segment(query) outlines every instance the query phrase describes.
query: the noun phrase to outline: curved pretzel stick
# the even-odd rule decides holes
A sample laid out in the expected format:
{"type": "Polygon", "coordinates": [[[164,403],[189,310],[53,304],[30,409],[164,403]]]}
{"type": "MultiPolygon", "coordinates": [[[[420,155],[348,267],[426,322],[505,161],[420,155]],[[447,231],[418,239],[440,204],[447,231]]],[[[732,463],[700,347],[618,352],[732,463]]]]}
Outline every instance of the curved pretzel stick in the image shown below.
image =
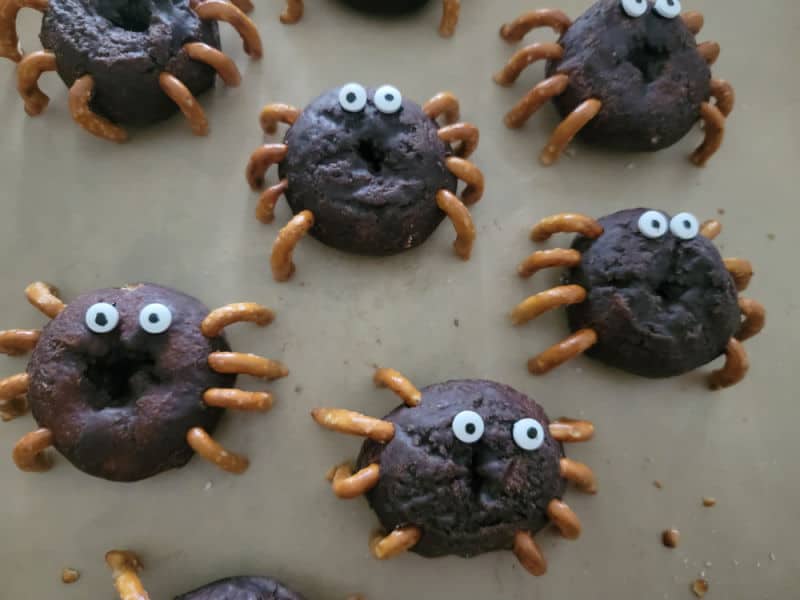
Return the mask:
{"type": "Polygon", "coordinates": [[[423,105],[423,112],[430,118],[435,121],[444,114],[444,120],[446,125],[457,123],[460,119],[460,105],[458,100],[455,95],[449,92],[443,92],[436,95],[423,105]]]}
{"type": "Polygon", "coordinates": [[[563,443],[571,443],[584,442],[593,438],[594,434],[594,427],[593,423],[583,420],[574,420],[563,417],[550,423],[548,430],[551,436],[556,440],[563,443]]]}
{"type": "Polygon", "coordinates": [[[551,249],[553,250],[536,251],[527,258],[519,265],[517,270],[520,277],[528,278],[544,268],[564,267],[573,267],[579,265],[581,261],[581,253],[575,250],[569,249],[551,249]]]}
{"type": "Polygon", "coordinates": [[[500,30],[500,37],[508,42],[520,42],[526,34],[535,28],[548,27],[561,36],[572,25],[572,21],[563,11],[555,9],[541,9],[527,12],[523,14],[512,22],[502,26],[500,30]]]}
{"type": "Polygon", "coordinates": [[[603,227],[596,220],[584,215],[575,213],[560,213],[541,219],[533,228],[531,232],[531,239],[536,242],[543,242],[549,239],[553,235],[557,233],[575,233],[587,238],[594,239],[603,234],[603,227]]]}
{"type": "Polygon", "coordinates": [[[145,590],[138,576],[138,572],[142,570],[143,566],[136,554],[128,551],[119,551],[115,550],[107,553],[105,557],[106,562],[111,569],[115,587],[119,595],[121,600],[149,600],[149,596],[145,590]]]}
{"type": "Polygon", "coordinates": [[[582,491],[591,494],[597,494],[597,482],[593,472],[589,467],[584,464],[565,457],[560,459],[560,471],[561,477],[573,483],[582,491]]]}
{"type": "Polygon", "coordinates": [[[442,37],[449,38],[454,34],[458,22],[460,10],[460,0],[443,0],[443,12],[439,27],[439,32],[442,37]]]}
{"type": "Polygon", "coordinates": [[[547,515],[559,530],[562,536],[567,539],[576,539],[580,536],[581,530],[581,523],[577,516],[567,504],[562,501],[557,499],[552,499],[547,507],[547,515]]]}
{"type": "Polygon", "coordinates": [[[28,301],[40,311],[47,316],[52,319],[59,315],[67,306],[58,298],[58,289],[52,285],[42,282],[35,282],[26,287],[25,292],[28,301]]]}
{"type": "Polygon", "coordinates": [[[375,371],[373,380],[376,386],[382,388],[387,388],[400,397],[407,406],[411,407],[415,407],[420,404],[422,396],[421,392],[414,386],[412,382],[396,370],[388,368],[380,368],[375,371]]]}
{"type": "Polygon", "coordinates": [[[12,453],[13,460],[19,469],[26,472],[44,472],[49,470],[52,465],[50,460],[44,451],[52,446],[53,442],[53,436],[51,431],[46,428],[41,428],[27,434],[20,439],[15,446],[12,453]]]}
{"type": "Polygon", "coordinates": [[[9,421],[25,414],[28,408],[26,396],[29,386],[29,377],[27,373],[21,373],[16,375],[0,380],[0,418],[4,421],[9,421]]]}
{"type": "Polygon", "coordinates": [[[354,474],[349,464],[345,463],[335,468],[331,478],[333,492],[338,497],[342,499],[352,499],[361,496],[375,487],[378,483],[380,475],[380,467],[376,464],[372,464],[354,474]]]}
{"type": "Polygon", "coordinates": [[[725,118],[719,108],[707,102],[703,102],[700,109],[701,117],[705,123],[705,138],[702,144],[692,153],[690,160],[697,166],[705,166],[707,162],[717,151],[720,147],[723,141],[725,125],[725,118]]]}
{"type": "Polygon", "coordinates": [[[246,171],[246,177],[248,182],[253,190],[257,190],[263,188],[265,175],[270,166],[282,162],[285,158],[288,152],[288,147],[284,144],[264,144],[252,153],[246,171]]]}
{"type": "Polygon", "coordinates": [[[287,0],[285,9],[280,16],[280,21],[284,24],[294,24],[301,20],[304,12],[304,4],[303,0],[287,0]]]}
{"type": "Polygon", "coordinates": [[[253,58],[261,58],[263,51],[261,39],[255,24],[244,12],[235,6],[223,0],[207,0],[194,9],[200,19],[207,20],[225,21],[236,29],[243,41],[244,51],[253,58]]]}
{"type": "Polygon", "coordinates": [[[578,356],[596,344],[598,340],[596,332],[592,329],[582,329],[546,350],[528,361],[528,366],[529,372],[535,375],[543,375],[564,363],[578,356]]]}
{"type": "Polygon", "coordinates": [[[290,280],[295,271],[295,265],[292,259],[293,252],[297,244],[314,225],[314,217],[312,211],[304,210],[292,218],[287,225],[282,228],[274,242],[271,257],[271,266],[274,280],[282,282],[290,280]]]}
{"type": "Polygon", "coordinates": [[[446,213],[453,225],[457,236],[453,246],[456,254],[464,260],[469,260],[476,235],[475,227],[468,209],[465,204],[456,196],[447,190],[438,190],[436,197],[437,205],[442,211],[446,213]]]}
{"type": "Polygon", "coordinates": [[[23,8],[31,8],[44,13],[48,8],[49,4],[47,0],[0,0],[0,57],[4,57],[18,63],[22,58],[22,49],[20,45],[16,29],[16,20],[18,12],[23,8]]]}
{"type": "Polygon", "coordinates": [[[11,356],[18,356],[31,351],[36,345],[42,333],[38,330],[9,330],[5,331],[0,331],[0,354],[5,354],[11,356]]]}
{"type": "Polygon", "coordinates": [[[754,300],[745,298],[739,298],[739,307],[745,318],[741,326],[739,332],[734,336],[740,341],[744,341],[758,334],[762,330],[765,325],[766,313],[764,306],[760,303],[754,300]]]}
{"type": "Polygon", "coordinates": [[[515,129],[522,127],[532,115],[536,112],[550,99],[563,93],[566,89],[569,83],[569,76],[562,74],[557,74],[539,83],[510,110],[504,118],[504,123],[508,128],[515,129]]]}
{"type": "Polygon", "coordinates": [[[203,396],[203,400],[206,405],[220,408],[247,411],[265,412],[271,410],[273,403],[273,399],[270,393],[256,392],[249,392],[237,389],[229,388],[212,388],[205,391],[203,396]]]}
{"type": "Polygon", "coordinates": [[[482,198],[485,187],[484,176],[480,169],[473,163],[465,159],[456,157],[448,157],[445,162],[449,171],[458,178],[464,181],[467,185],[461,195],[461,199],[465,205],[469,206],[476,203],[482,198]]]}
{"type": "Polygon", "coordinates": [[[249,466],[249,460],[245,457],[228,451],[211,437],[203,428],[195,427],[190,430],[187,434],[187,442],[194,451],[208,461],[213,463],[223,470],[236,474],[240,474],[246,471],[249,466]]]}
{"type": "Polygon", "coordinates": [[[257,355],[233,352],[212,352],[208,358],[208,364],[214,371],[224,374],[244,374],[268,380],[273,380],[285,377],[289,374],[288,369],[281,363],[257,355]]]}
{"type": "Polygon", "coordinates": [[[26,113],[31,116],[37,116],[45,110],[49,103],[49,97],[41,91],[37,83],[43,73],[56,70],[56,58],[53,53],[46,51],[39,51],[30,54],[21,61],[17,68],[17,88],[24,102],[26,113]]]}
{"type": "Polygon", "coordinates": [[[718,59],[721,51],[721,47],[717,42],[711,41],[706,41],[697,45],[697,51],[709,65],[713,65],[718,59]]]}
{"type": "Polygon", "coordinates": [[[175,102],[188,121],[194,135],[201,136],[207,136],[209,130],[207,118],[203,109],[197,100],[191,92],[180,80],[170,73],[162,72],[159,76],[159,84],[163,92],[175,102]]]}
{"type": "Polygon", "coordinates": [[[274,222],[274,209],[281,196],[288,190],[289,184],[288,179],[286,177],[278,183],[272,186],[263,191],[259,198],[256,209],[256,218],[264,224],[268,224],[274,222]]]}
{"type": "Polygon", "coordinates": [[[370,549],[374,557],[380,560],[388,560],[408,551],[418,543],[421,537],[422,533],[420,529],[409,525],[408,527],[398,528],[385,537],[378,535],[374,537],[370,542],[370,549]]]}
{"type": "Polygon", "coordinates": [[[743,291],[747,289],[754,273],[752,265],[749,260],[734,258],[728,258],[723,261],[726,269],[729,271],[734,281],[738,291],[743,291]]]}
{"type": "Polygon", "coordinates": [[[201,323],[201,332],[205,337],[212,338],[219,336],[227,326],[243,322],[252,322],[261,327],[269,325],[275,318],[274,312],[268,308],[254,302],[233,303],[213,310],[201,323]]]}
{"type": "Polygon", "coordinates": [[[511,315],[512,321],[516,326],[527,322],[550,310],[564,306],[583,302],[586,298],[586,291],[581,285],[558,286],[531,296],[514,308],[511,315]]]}
{"type": "Polygon", "coordinates": [[[327,429],[341,433],[367,438],[380,443],[388,443],[393,439],[395,432],[394,425],[390,422],[368,416],[352,411],[341,409],[318,408],[311,411],[312,418],[320,425],[327,429]]]}
{"type": "Polygon", "coordinates": [[[594,99],[588,99],[580,105],[565,119],[561,123],[554,132],[547,145],[540,155],[540,160],[543,165],[549,166],[556,162],[564,150],[582,128],[586,126],[602,109],[602,104],[600,100],[594,99]]]}
{"type": "Polygon", "coordinates": [[[447,144],[454,144],[461,141],[459,146],[455,149],[455,156],[466,159],[478,148],[480,134],[477,127],[469,123],[456,123],[451,125],[445,126],[438,130],[438,135],[441,140],[447,144]]]}
{"type": "Polygon", "coordinates": [[[697,11],[688,11],[681,14],[681,18],[691,33],[697,35],[702,30],[704,23],[704,18],[703,14],[697,11]]]}
{"type": "Polygon", "coordinates": [[[721,223],[715,220],[708,220],[701,225],[700,234],[708,239],[713,240],[721,233],[722,229],[721,223]]]}
{"type": "Polygon", "coordinates": [[[729,116],[734,107],[735,101],[735,93],[733,88],[730,83],[724,80],[713,78],[710,83],[711,89],[711,96],[716,99],[716,105],[725,117],[729,116]]]}
{"type": "Polygon", "coordinates": [[[243,12],[248,14],[254,10],[254,6],[251,0],[228,0],[243,12]]]}
{"type": "Polygon", "coordinates": [[[732,386],[740,382],[746,375],[749,369],[749,362],[747,354],[741,342],[735,338],[731,338],[726,347],[726,362],[722,368],[713,372],[709,378],[709,385],[712,390],[717,390],[732,386]]]}
{"type": "Polygon", "coordinates": [[[516,532],[513,547],[513,551],[522,566],[530,573],[535,576],[541,576],[545,574],[547,570],[547,564],[545,559],[541,550],[530,533],[524,531],[516,532]]]}
{"type": "Polygon", "coordinates": [[[261,112],[259,119],[263,131],[267,134],[272,134],[276,133],[278,123],[282,122],[290,126],[294,124],[301,113],[299,109],[287,104],[274,103],[264,106],[261,112]]]}
{"type": "Polygon", "coordinates": [[[127,131],[115,125],[108,120],[92,112],[89,105],[94,89],[94,80],[91,75],[85,75],[75,81],[69,91],[69,106],[72,117],[80,126],[94,136],[118,143],[127,141],[127,131]]]}
{"type": "Polygon", "coordinates": [[[546,59],[551,60],[560,60],[563,56],[564,50],[558,43],[535,43],[516,52],[502,69],[493,76],[493,80],[498,84],[505,87],[511,86],[518,78],[524,69],[538,61],[546,59]]]}
{"type": "Polygon", "coordinates": [[[206,44],[198,42],[184,44],[183,48],[191,59],[204,63],[214,68],[226,85],[232,87],[238,86],[241,82],[241,76],[239,71],[233,60],[221,51],[206,44]]]}

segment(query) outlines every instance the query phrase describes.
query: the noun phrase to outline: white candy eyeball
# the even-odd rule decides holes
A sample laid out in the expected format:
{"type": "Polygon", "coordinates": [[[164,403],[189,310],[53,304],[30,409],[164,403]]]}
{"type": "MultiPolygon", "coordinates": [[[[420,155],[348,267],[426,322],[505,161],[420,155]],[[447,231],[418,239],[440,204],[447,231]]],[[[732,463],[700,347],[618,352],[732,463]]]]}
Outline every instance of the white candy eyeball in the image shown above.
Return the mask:
{"type": "Polygon", "coordinates": [[[339,93],[339,102],[341,106],[345,111],[354,113],[362,111],[365,107],[367,102],[367,93],[364,87],[356,83],[350,83],[343,86],[339,93]]]}
{"type": "Polygon", "coordinates": [[[700,229],[700,225],[696,217],[689,213],[684,212],[674,216],[670,222],[670,229],[673,234],[680,239],[689,240],[695,238],[699,233],[700,229]]]}
{"type": "Polygon", "coordinates": [[[377,89],[374,98],[374,104],[380,112],[387,114],[393,114],[399,111],[402,105],[402,96],[398,89],[390,85],[384,85],[377,89]]]}
{"type": "Polygon", "coordinates": [[[139,323],[141,328],[146,332],[152,334],[159,334],[165,332],[170,326],[172,322],[172,313],[165,305],[158,303],[153,303],[144,307],[139,314],[139,323]]]}
{"type": "Polygon", "coordinates": [[[643,213],[639,219],[638,224],[639,231],[646,237],[653,239],[659,238],[665,235],[670,227],[666,216],[659,211],[650,210],[643,213]]]}
{"type": "Polygon", "coordinates": [[[647,12],[648,6],[647,0],[621,0],[621,4],[623,9],[628,16],[635,18],[641,17],[643,15],[647,12]]]}
{"type": "Polygon", "coordinates": [[[119,314],[116,308],[112,304],[101,302],[93,305],[88,309],[85,315],[85,324],[93,333],[107,333],[115,329],[119,321],[119,314]]]}
{"type": "Polygon", "coordinates": [[[654,10],[661,16],[668,19],[673,19],[680,15],[682,8],[679,0],[656,0],[654,7],[654,10]]]}
{"type": "Polygon", "coordinates": [[[513,438],[517,446],[524,450],[532,451],[536,450],[542,446],[545,440],[545,432],[540,422],[531,418],[525,418],[516,422],[513,427],[513,438]]]}
{"type": "Polygon", "coordinates": [[[452,424],[452,428],[455,435],[460,441],[470,444],[477,442],[483,436],[484,430],[484,423],[482,417],[476,412],[467,410],[457,414],[453,420],[452,424]]]}

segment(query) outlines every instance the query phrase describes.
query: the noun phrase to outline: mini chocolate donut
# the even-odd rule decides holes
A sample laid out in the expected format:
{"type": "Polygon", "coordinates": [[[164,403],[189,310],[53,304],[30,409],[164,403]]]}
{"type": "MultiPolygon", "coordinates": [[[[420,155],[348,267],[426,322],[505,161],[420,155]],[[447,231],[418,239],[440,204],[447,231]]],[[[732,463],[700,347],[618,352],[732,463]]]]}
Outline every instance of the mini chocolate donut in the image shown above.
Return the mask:
{"type": "Polygon", "coordinates": [[[275,580],[264,577],[248,577],[242,576],[223,579],[207,585],[191,592],[177,596],[174,600],[304,600],[303,596],[293,592],[275,580]]]}
{"type": "Polygon", "coordinates": [[[427,4],[430,0],[339,0],[342,2],[358,10],[371,13],[387,15],[395,15],[413,12],[427,4]]]}
{"type": "Polygon", "coordinates": [[[309,104],[286,133],[285,142],[289,149],[285,159],[279,164],[279,177],[288,180],[287,201],[295,214],[309,209],[315,216],[315,224],[309,233],[327,245],[350,252],[374,256],[395,254],[420,245],[433,233],[446,215],[437,205],[436,196],[440,189],[456,192],[457,178],[447,169],[446,160],[452,153],[451,147],[439,139],[437,123],[425,114],[418,104],[403,97],[394,99],[389,103],[376,98],[376,90],[353,86],[353,91],[342,93],[342,88],[330,90],[309,104]]]}
{"type": "Polygon", "coordinates": [[[673,233],[680,225],[680,215],[671,220],[665,213],[640,208],[621,211],[597,220],[603,228],[603,234],[595,239],[577,237],[572,247],[583,255],[580,264],[567,272],[563,283],[581,285],[587,292],[587,301],[567,307],[570,330],[595,329],[599,341],[586,354],[608,364],[645,377],[668,377],[686,373],[704,365],[725,353],[727,342],[740,330],[742,314],[739,307],[737,290],[731,275],[712,241],[697,233],[697,221],[688,213],[683,217],[692,236],[687,239],[673,233]]]}

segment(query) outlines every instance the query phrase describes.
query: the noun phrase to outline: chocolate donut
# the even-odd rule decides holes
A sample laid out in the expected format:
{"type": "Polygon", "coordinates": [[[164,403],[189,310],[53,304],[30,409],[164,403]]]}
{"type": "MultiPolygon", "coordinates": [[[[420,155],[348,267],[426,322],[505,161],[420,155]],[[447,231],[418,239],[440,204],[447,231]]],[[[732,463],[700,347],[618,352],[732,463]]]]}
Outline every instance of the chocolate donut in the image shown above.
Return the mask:
{"type": "Polygon", "coordinates": [[[203,404],[203,393],[210,388],[230,388],[237,377],[214,372],[207,363],[211,352],[231,350],[223,334],[210,339],[201,334],[200,325],[210,310],[195,298],[151,283],[117,289],[101,289],[78,297],[44,328],[28,367],[30,408],[38,424],[52,431],[54,447],[79,469],[91,475],[115,481],[136,481],[186,464],[195,453],[187,443],[187,431],[198,426],[211,434],[224,411],[203,404]]]}
{"type": "Polygon", "coordinates": [[[639,208],[618,212],[598,220],[604,233],[595,239],[577,237],[572,247],[583,255],[580,264],[566,273],[564,283],[581,285],[587,292],[586,301],[566,308],[571,330],[594,329],[599,342],[586,352],[598,360],[632,373],[648,377],[668,377],[686,373],[706,364],[725,353],[727,343],[741,328],[741,317],[736,286],[715,245],[703,235],[697,235],[697,222],[690,223],[691,215],[686,215],[686,227],[695,230],[695,235],[678,237],[673,230],[681,223],[672,223],[666,214],[639,208]]]}
{"type": "Polygon", "coordinates": [[[174,600],[305,600],[302,596],[293,592],[275,580],[263,577],[233,577],[220,580],[188,593],[177,596],[174,600]]]}
{"type": "Polygon", "coordinates": [[[430,0],[339,0],[342,2],[358,10],[371,13],[386,15],[395,15],[413,12],[427,4],[430,0]]]}

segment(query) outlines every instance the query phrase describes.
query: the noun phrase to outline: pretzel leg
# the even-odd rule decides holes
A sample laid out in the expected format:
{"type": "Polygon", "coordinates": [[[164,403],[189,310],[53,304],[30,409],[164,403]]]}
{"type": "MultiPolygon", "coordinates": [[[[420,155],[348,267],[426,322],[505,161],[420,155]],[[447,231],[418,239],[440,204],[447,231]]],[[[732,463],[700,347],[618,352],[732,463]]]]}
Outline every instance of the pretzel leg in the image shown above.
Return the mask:
{"type": "Polygon", "coordinates": [[[58,297],[58,289],[51,285],[43,282],[35,282],[26,287],[25,292],[28,301],[41,312],[52,319],[62,312],[67,307],[58,297]]]}
{"type": "Polygon", "coordinates": [[[241,82],[241,75],[233,60],[221,51],[206,44],[198,42],[184,44],[183,48],[191,59],[204,63],[214,68],[226,85],[230,87],[237,87],[241,82]]]}
{"type": "Polygon", "coordinates": [[[196,453],[225,471],[237,474],[243,473],[249,466],[249,460],[245,457],[228,451],[218,443],[202,428],[196,427],[190,430],[187,434],[187,443],[196,453]]]}
{"type": "Polygon", "coordinates": [[[748,261],[744,259],[731,258],[724,260],[725,267],[730,273],[736,285],[738,291],[742,291],[746,290],[754,274],[752,264],[748,261]]]}
{"type": "Polygon", "coordinates": [[[271,166],[280,163],[285,159],[288,152],[288,146],[284,144],[264,144],[252,153],[246,169],[246,177],[248,182],[253,190],[258,190],[263,187],[266,173],[271,166]]]}
{"type": "Polygon", "coordinates": [[[45,450],[51,447],[53,442],[53,436],[51,431],[45,428],[41,428],[23,436],[14,447],[12,455],[14,461],[16,465],[20,470],[28,472],[44,472],[51,468],[51,462],[45,452],[45,450]]]}
{"type": "Polygon", "coordinates": [[[203,400],[206,405],[221,408],[245,411],[266,412],[273,406],[273,400],[271,394],[260,392],[249,392],[237,389],[229,388],[211,388],[204,393],[203,400]]]}
{"type": "Polygon", "coordinates": [[[528,361],[528,370],[534,375],[543,375],[568,361],[582,354],[597,343],[597,333],[592,329],[581,329],[528,361]]]}
{"type": "Polygon", "coordinates": [[[336,496],[343,499],[352,499],[361,496],[375,487],[378,483],[380,475],[380,467],[376,464],[372,464],[353,475],[350,464],[342,464],[334,469],[331,479],[332,484],[332,488],[336,496]]]}
{"type": "Polygon", "coordinates": [[[594,436],[594,425],[588,421],[568,419],[563,417],[555,421],[551,422],[548,429],[551,436],[558,441],[564,443],[574,443],[588,441],[594,436]]]}
{"type": "Polygon", "coordinates": [[[548,505],[547,510],[547,514],[551,521],[557,526],[563,537],[570,539],[576,539],[580,536],[581,530],[581,523],[577,516],[567,504],[557,499],[552,499],[548,505]]]}
{"type": "Polygon", "coordinates": [[[681,18],[691,33],[697,35],[702,30],[704,23],[704,17],[702,13],[695,11],[688,11],[681,14],[681,18]]]}
{"type": "Polygon", "coordinates": [[[29,377],[26,373],[22,373],[0,380],[0,418],[4,421],[9,421],[23,415],[27,412],[27,401],[26,396],[29,386],[29,377]]]}
{"type": "Polygon", "coordinates": [[[449,92],[445,92],[437,94],[423,105],[423,112],[430,118],[435,121],[441,116],[444,116],[445,124],[449,125],[458,122],[460,118],[460,105],[458,100],[455,95],[449,92]]]}
{"type": "Polygon", "coordinates": [[[566,147],[579,132],[584,127],[599,113],[602,108],[602,102],[596,99],[589,99],[580,105],[557,127],[548,144],[542,152],[540,156],[540,160],[545,166],[549,166],[556,162],[566,147]]]}
{"type": "Polygon", "coordinates": [[[302,111],[288,104],[278,104],[276,103],[267,105],[262,109],[259,120],[262,128],[265,133],[270,135],[276,133],[278,123],[284,123],[290,126],[294,124],[302,111]]]}
{"type": "Polygon", "coordinates": [[[281,282],[288,281],[294,273],[296,268],[292,258],[293,252],[298,243],[313,226],[314,218],[312,211],[304,210],[293,217],[285,227],[281,229],[273,245],[271,256],[271,266],[274,280],[281,282]]]}
{"type": "Polygon", "coordinates": [[[268,188],[262,192],[259,198],[256,209],[256,218],[264,224],[268,224],[274,222],[274,210],[276,205],[279,200],[285,193],[289,186],[288,179],[285,178],[278,183],[268,188]]]}
{"type": "Polygon", "coordinates": [[[441,140],[447,144],[461,143],[455,148],[455,156],[466,159],[478,148],[480,134],[477,127],[468,123],[457,123],[443,127],[438,130],[438,135],[441,140]]]}
{"type": "Polygon", "coordinates": [[[515,325],[523,324],[537,317],[546,312],[560,307],[583,302],[586,298],[586,290],[580,285],[566,285],[558,286],[531,296],[514,308],[511,317],[515,325]]]}
{"type": "Polygon", "coordinates": [[[32,8],[41,12],[45,12],[48,8],[49,4],[47,0],[0,0],[0,57],[5,57],[15,62],[19,62],[23,56],[16,29],[16,20],[18,12],[23,8],[32,8]]]}
{"type": "Polygon", "coordinates": [[[545,574],[547,570],[547,564],[542,552],[531,534],[520,530],[515,536],[513,547],[513,551],[522,566],[530,573],[535,576],[541,576],[545,574]]]}
{"type": "Polygon", "coordinates": [[[251,0],[228,0],[243,12],[248,14],[254,10],[254,6],[251,0]]]}
{"type": "Polygon", "coordinates": [[[393,439],[395,432],[394,425],[390,422],[368,416],[352,411],[341,409],[318,408],[311,411],[312,418],[321,426],[330,430],[345,434],[368,438],[379,443],[387,443],[393,439]]]}
{"type": "Polygon", "coordinates": [[[281,363],[253,354],[248,354],[233,352],[212,352],[208,358],[208,363],[211,369],[222,374],[242,374],[268,380],[274,380],[288,376],[289,370],[281,363]]]}
{"type": "Polygon", "coordinates": [[[37,83],[43,73],[56,70],[56,58],[53,53],[46,51],[39,51],[30,54],[21,61],[17,68],[17,87],[24,104],[26,113],[31,116],[37,116],[45,110],[49,102],[49,97],[41,91],[37,83]]]}
{"type": "Polygon", "coordinates": [[[127,132],[122,128],[115,125],[108,120],[92,112],[89,105],[94,89],[94,81],[91,75],[85,75],[75,81],[69,91],[69,107],[73,120],[91,134],[97,137],[119,143],[127,141],[127,132]]]}
{"type": "Polygon", "coordinates": [[[159,83],[163,92],[175,102],[188,121],[194,135],[200,136],[204,136],[208,135],[208,121],[204,111],[198,101],[191,92],[180,80],[170,73],[162,72],[159,77],[159,83]]]}
{"type": "Polygon", "coordinates": [[[573,483],[582,491],[591,494],[597,493],[597,482],[594,473],[589,467],[582,463],[566,458],[560,458],[560,471],[561,477],[573,483]]]}
{"type": "Polygon", "coordinates": [[[541,60],[560,60],[563,56],[564,50],[558,43],[535,43],[516,52],[502,69],[493,76],[494,81],[501,86],[507,87],[513,84],[525,68],[541,60]]]}
{"type": "Polygon", "coordinates": [[[749,368],[749,362],[747,354],[741,342],[735,338],[731,338],[726,348],[726,361],[722,369],[713,372],[709,379],[709,385],[712,390],[717,390],[732,386],[740,382],[746,375],[749,368]]]}
{"type": "Polygon", "coordinates": [[[105,557],[106,562],[111,569],[115,588],[121,600],[149,600],[149,596],[145,590],[137,574],[143,567],[139,559],[134,553],[127,551],[119,551],[115,550],[107,553],[105,557]]]}
{"type": "Polygon", "coordinates": [[[731,84],[725,80],[719,79],[711,79],[711,96],[716,99],[716,104],[723,116],[728,117],[732,111],[735,103],[735,93],[731,84]]]}
{"type": "Polygon", "coordinates": [[[39,330],[9,330],[7,331],[0,331],[0,354],[5,354],[11,356],[17,356],[25,354],[33,350],[39,340],[41,333],[39,330]]]}
{"type": "Polygon", "coordinates": [[[457,236],[453,246],[456,254],[464,260],[469,260],[476,235],[474,224],[468,209],[465,204],[456,196],[447,190],[439,190],[436,197],[437,204],[441,210],[447,214],[453,224],[457,236]]]}
{"type": "Polygon", "coordinates": [[[690,159],[695,165],[700,167],[705,166],[708,160],[717,152],[721,145],[723,140],[725,127],[725,117],[719,108],[705,101],[700,108],[701,117],[705,123],[705,138],[702,144],[692,154],[690,159]]]}
{"type": "Polygon", "coordinates": [[[385,537],[377,536],[370,541],[370,548],[374,557],[380,560],[387,560],[406,552],[415,546],[420,540],[422,533],[420,529],[412,526],[397,529],[385,537]]]}
{"type": "Polygon", "coordinates": [[[720,46],[717,42],[707,41],[697,45],[697,51],[709,65],[713,65],[718,60],[721,50],[720,46]]]}
{"type": "Polygon", "coordinates": [[[455,31],[458,22],[460,10],[460,0],[443,0],[443,12],[439,27],[439,32],[441,36],[447,38],[452,37],[455,31]]]}
{"type": "Polygon", "coordinates": [[[501,26],[500,33],[501,38],[508,42],[518,42],[522,40],[525,35],[534,29],[544,27],[549,27],[556,33],[560,35],[566,32],[572,23],[571,19],[561,10],[553,9],[541,9],[527,12],[522,15],[512,22],[501,26]]]}
{"type": "Polygon", "coordinates": [[[719,236],[722,230],[722,226],[721,223],[715,220],[708,220],[701,225],[700,234],[708,239],[712,240],[719,236]]]}
{"type": "Polygon", "coordinates": [[[520,277],[526,278],[530,277],[539,271],[547,268],[562,267],[574,267],[580,264],[581,260],[581,253],[572,249],[554,249],[534,252],[518,266],[518,273],[520,277]]]}
{"type": "Polygon", "coordinates": [[[764,306],[760,303],[754,300],[740,297],[739,302],[740,309],[745,318],[741,325],[739,332],[735,336],[737,340],[744,341],[758,334],[763,328],[765,324],[766,314],[764,306]]]}
{"type": "Polygon", "coordinates": [[[300,21],[304,12],[304,4],[303,0],[286,0],[286,7],[280,17],[280,21],[284,24],[294,24],[300,21]]]}
{"type": "Polygon", "coordinates": [[[253,58],[261,58],[263,51],[261,39],[255,24],[245,13],[234,5],[222,0],[207,0],[194,9],[201,20],[210,20],[225,21],[236,29],[243,41],[244,51],[253,58]]]}
{"type": "Polygon", "coordinates": [[[213,338],[219,336],[225,328],[233,324],[245,322],[251,322],[262,327],[269,325],[275,318],[274,312],[268,308],[259,304],[251,302],[243,302],[224,306],[211,311],[201,324],[201,331],[206,338],[213,338]]]}
{"type": "Polygon", "coordinates": [[[557,233],[575,233],[593,239],[599,237],[604,231],[602,226],[596,220],[584,215],[573,213],[561,213],[544,218],[539,221],[533,228],[531,232],[531,239],[536,242],[543,242],[549,239],[553,235],[557,233]]]}
{"type": "Polygon", "coordinates": [[[422,395],[420,391],[414,386],[412,382],[396,370],[387,368],[380,368],[376,370],[373,380],[376,386],[389,389],[399,397],[400,397],[407,406],[412,407],[418,406],[421,401],[422,395]]]}
{"type": "Polygon", "coordinates": [[[465,205],[470,206],[476,203],[482,198],[485,187],[484,176],[480,169],[471,162],[465,159],[456,157],[450,157],[446,159],[446,165],[449,171],[467,184],[461,195],[461,199],[465,205]]]}
{"type": "Polygon", "coordinates": [[[569,76],[562,74],[557,74],[539,83],[510,110],[506,115],[504,119],[504,123],[508,128],[515,129],[522,127],[527,120],[545,104],[550,99],[563,93],[566,89],[569,83],[569,76]]]}

